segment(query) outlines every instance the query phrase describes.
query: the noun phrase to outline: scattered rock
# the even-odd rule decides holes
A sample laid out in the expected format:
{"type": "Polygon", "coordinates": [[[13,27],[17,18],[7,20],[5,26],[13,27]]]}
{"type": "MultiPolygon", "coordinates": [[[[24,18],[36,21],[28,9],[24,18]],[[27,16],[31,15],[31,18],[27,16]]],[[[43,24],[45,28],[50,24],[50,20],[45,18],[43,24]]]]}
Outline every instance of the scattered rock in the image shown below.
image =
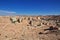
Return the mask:
{"type": "Polygon", "coordinates": [[[12,23],[16,23],[17,21],[17,19],[15,18],[10,18],[10,19],[12,23]]]}
{"type": "Polygon", "coordinates": [[[41,32],[39,32],[39,34],[44,34],[41,32]]]}
{"type": "Polygon", "coordinates": [[[7,18],[2,16],[1,18],[0,16],[0,34],[1,32],[0,36],[0,40],[21,40],[19,39],[24,40],[60,40],[59,38],[60,36],[60,16],[54,16],[56,17],[52,16],[30,16],[32,17],[28,16],[14,17],[7,17],[7,18]],[[12,24],[12,23],[16,23],[16,25],[12,24]],[[9,22],[10,20],[11,22],[11,23],[9,22]],[[4,29],[2,28],[5,27],[4,29]],[[13,34],[14,31],[14,36],[13,34]],[[6,21],[5,22],[5,20],[6,20],[6,21]],[[1,23],[1,21],[2,21],[2,22],[1,23]],[[7,21],[8,21],[8,22],[7,23],[7,21]],[[7,24],[7,25],[6,26],[6,24],[7,24]],[[1,36],[1,34],[2,34],[2,35],[1,36]],[[23,34],[23,35],[22,36],[22,34],[23,34]],[[40,34],[41,34],[41,35],[40,36],[40,34]],[[6,35],[8,36],[5,36],[6,35]]]}

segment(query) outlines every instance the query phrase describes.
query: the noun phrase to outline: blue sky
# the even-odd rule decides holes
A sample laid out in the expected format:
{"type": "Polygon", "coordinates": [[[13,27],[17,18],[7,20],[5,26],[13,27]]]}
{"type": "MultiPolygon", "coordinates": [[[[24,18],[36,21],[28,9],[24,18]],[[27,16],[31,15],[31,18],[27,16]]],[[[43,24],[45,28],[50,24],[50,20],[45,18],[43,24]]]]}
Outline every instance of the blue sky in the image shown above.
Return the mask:
{"type": "Polygon", "coordinates": [[[60,15],[60,0],[0,0],[0,15],[60,15]]]}

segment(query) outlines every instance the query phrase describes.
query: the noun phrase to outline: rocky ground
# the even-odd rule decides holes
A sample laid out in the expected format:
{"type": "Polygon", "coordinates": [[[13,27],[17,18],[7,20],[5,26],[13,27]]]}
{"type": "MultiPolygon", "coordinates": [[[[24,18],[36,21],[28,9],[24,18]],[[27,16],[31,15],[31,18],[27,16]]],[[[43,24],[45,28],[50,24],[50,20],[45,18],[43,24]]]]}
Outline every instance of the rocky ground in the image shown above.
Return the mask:
{"type": "Polygon", "coordinates": [[[60,16],[58,16],[60,15],[56,16],[52,15],[54,16],[0,16],[0,40],[60,40],[60,16]]]}

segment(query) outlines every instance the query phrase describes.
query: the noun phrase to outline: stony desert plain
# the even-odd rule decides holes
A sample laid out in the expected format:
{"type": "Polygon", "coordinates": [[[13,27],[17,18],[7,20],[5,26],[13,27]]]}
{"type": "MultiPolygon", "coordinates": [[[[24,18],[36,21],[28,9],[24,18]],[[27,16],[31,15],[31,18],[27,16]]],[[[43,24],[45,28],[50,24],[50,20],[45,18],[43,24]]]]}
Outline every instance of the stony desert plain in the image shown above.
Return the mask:
{"type": "Polygon", "coordinates": [[[0,16],[0,40],[60,40],[60,15],[55,16],[53,15],[51,16],[0,16]]]}

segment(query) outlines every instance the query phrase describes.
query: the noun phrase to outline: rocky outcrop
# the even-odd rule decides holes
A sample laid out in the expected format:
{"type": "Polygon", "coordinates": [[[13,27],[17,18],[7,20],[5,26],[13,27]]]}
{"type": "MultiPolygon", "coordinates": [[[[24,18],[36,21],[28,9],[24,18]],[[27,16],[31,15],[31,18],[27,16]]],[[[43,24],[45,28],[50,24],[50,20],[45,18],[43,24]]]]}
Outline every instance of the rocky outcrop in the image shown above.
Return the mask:
{"type": "Polygon", "coordinates": [[[60,16],[0,16],[0,40],[60,40],[60,18],[59,20],[60,16]]]}

